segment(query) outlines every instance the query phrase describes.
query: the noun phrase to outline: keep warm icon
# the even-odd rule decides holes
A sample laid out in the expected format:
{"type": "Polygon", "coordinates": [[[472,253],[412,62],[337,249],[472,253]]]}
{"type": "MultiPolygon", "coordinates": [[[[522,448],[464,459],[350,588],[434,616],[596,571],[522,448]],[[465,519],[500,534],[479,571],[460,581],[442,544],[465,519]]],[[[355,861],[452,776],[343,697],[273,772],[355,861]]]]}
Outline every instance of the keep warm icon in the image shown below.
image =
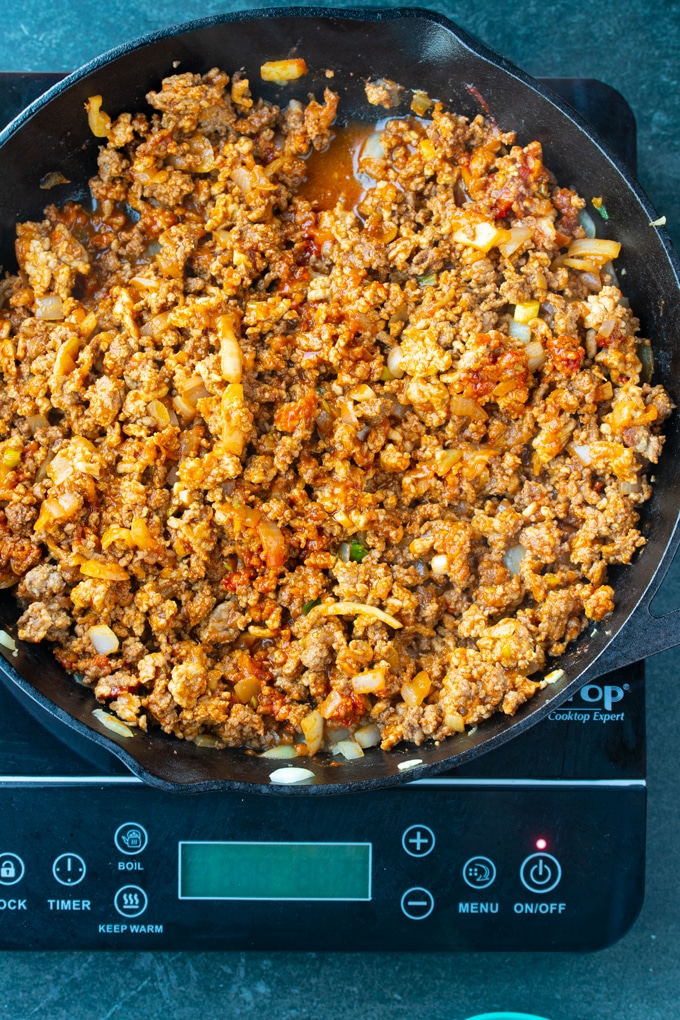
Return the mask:
{"type": "Polygon", "coordinates": [[[114,905],[117,912],[123,916],[131,918],[139,916],[146,910],[148,903],[148,897],[144,890],[138,886],[132,885],[128,885],[120,888],[117,892],[114,899],[114,905]]]}

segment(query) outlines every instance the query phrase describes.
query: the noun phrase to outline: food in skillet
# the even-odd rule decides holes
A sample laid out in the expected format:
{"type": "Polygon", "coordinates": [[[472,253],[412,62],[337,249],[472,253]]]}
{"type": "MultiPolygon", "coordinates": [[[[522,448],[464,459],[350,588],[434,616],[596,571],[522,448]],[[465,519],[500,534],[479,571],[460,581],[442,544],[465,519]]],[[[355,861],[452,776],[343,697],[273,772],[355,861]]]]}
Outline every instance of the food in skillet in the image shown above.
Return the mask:
{"type": "MultiPolygon", "coordinates": [[[[17,228],[18,273],[2,282],[1,340],[0,561],[4,586],[17,585],[20,640],[53,642],[57,660],[127,727],[155,726],[198,743],[312,754],[332,744],[350,758],[367,746],[442,740],[500,711],[510,714],[548,680],[570,640],[614,608],[607,565],[627,562],[643,544],[636,507],[651,496],[647,473],[661,451],[660,427],[672,408],[666,392],[648,381],[649,348],[609,266],[620,245],[585,236],[582,198],[553,181],[535,141],[523,147],[487,117],[468,122],[418,92],[376,132],[332,133],[337,97],[278,107],[253,99],[245,77],[177,74],[148,96],[153,114],[124,113],[111,122],[96,96],[88,104],[89,125],[103,140],[90,212],[71,202],[17,228]],[[363,186],[347,174],[354,144],[363,186]]],[[[367,89],[371,102],[392,104],[391,82],[367,89]]]]}

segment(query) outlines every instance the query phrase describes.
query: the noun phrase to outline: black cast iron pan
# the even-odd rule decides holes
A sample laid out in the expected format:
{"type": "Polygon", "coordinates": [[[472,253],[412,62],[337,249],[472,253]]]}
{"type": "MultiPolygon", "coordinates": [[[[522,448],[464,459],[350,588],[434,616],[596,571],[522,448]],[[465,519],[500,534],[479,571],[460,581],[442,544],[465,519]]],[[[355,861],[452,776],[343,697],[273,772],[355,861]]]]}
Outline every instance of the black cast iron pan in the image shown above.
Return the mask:
{"type": "MultiPolygon", "coordinates": [[[[13,268],[14,224],[19,220],[39,217],[46,202],[85,198],[99,143],[89,133],[82,103],[92,94],[102,94],[108,114],[144,108],[144,95],[176,70],[204,72],[216,65],[229,72],[244,67],[264,98],[283,101],[324,91],[326,68],[335,71],[331,86],[341,94],[341,119],[378,119],[364,96],[364,79],[387,76],[407,87],[424,89],[458,112],[474,117],[480,108],[468,85],[475,86],[502,127],[515,130],[522,144],[534,138],[543,143],[546,164],[562,182],[587,197],[604,195],[610,218],[597,232],[623,242],[617,269],[624,273],[625,289],[642,323],[642,335],[652,338],[656,364],[655,381],[663,383],[677,404],[680,398],[680,274],[664,230],[650,225],[658,216],[628,171],[570,108],[540,84],[476,42],[443,17],[420,10],[331,10],[277,9],[204,19],[130,43],[102,56],[56,85],[0,134],[0,263],[13,268]],[[295,54],[305,57],[312,73],[282,91],[259,85],[259,64],[295,54]],[[38,187],[42,176],[57,169],[73,183],[47,195],[38,187]]],[[[281,762],[247,756],[240,750],[216,751],[175,740],[158,731],[128,739],[112,737],[93,717],[94,696],[67,677],[46,646],[21,645],[18,657],[0,661],[1,673],[56,719],[114,751],[141,779],[164,789],[190,792],[226,789],[313,794],[367,790],[429,776],[493,749],[543,718],[579,686],[605,672],[680,643],[680,611],[657,620],[648,609],[680,542],[680,431],[677,414],[668,423],[663,458],[657,469],[654,497],[644,510],[643,527],[648,543],[633,566],[613,572],[618,604],[612,617],[586,632],[557,665],[565,672],[561,681],[541,691],[512,718],[497,714],[474,733],[434,746],[369,752],[363,759],[334,768],[322,761],[298,760],[316,775],[309,785],[272,786],[268,776],[281,762]],[[417,758],[423,763],[410,771],[399,771],[399,763],[417,758]]],[[[0,598],[0,626],[14,634],[18,611],[10,593],[0,598]]]]}

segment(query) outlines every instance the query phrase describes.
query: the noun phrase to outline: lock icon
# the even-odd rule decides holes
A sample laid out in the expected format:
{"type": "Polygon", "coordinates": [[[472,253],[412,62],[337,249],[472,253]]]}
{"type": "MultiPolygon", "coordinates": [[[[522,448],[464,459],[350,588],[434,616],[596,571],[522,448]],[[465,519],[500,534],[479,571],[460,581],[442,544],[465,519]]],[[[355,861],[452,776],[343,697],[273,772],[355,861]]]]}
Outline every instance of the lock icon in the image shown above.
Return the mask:
{"type": "Polygon", "coordinates": [[[6,852],[0,854],[0,884],[7,885],[13,885],[21,881],[24,876],[25,868],[22,859],[13,853],[6,852]]]}

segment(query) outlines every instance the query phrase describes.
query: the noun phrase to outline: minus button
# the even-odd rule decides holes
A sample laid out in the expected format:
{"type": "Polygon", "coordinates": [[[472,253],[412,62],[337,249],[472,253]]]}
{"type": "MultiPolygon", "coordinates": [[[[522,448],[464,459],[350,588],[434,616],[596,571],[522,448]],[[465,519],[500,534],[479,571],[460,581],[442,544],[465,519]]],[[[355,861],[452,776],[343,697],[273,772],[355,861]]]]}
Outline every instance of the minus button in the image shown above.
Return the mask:
{"type": "Polygon", "coordinates": [[[421,887],[414,887],[407,890],[403,895],[401,899],[401,910],[406,917],[413,920],[421,920],[426,918],[431,914],[434,907],[434,898],[430,891],[421,887]]]}

